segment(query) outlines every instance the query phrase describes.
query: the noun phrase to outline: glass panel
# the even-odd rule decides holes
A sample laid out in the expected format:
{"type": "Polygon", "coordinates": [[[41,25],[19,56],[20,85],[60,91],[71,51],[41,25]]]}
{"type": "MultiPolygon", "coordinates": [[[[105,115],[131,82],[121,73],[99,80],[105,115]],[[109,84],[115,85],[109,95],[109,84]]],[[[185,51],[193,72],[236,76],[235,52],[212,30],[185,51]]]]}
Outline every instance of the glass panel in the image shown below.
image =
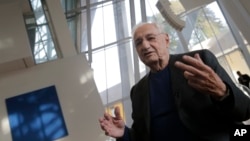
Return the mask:
{"type": "Polygon", "coordinates": [[[91,10],[92,15],[94,15],[93,17],[93,21],[91,29],[92,45],[92,47],[93,49],[107,44],[112,42],[116,41],[115,27],[114,22],[114,15],[112,2],[108,2],[103,5],[103,4],[93,8],[91,10]]]}
{"type": "MultiPolygon", "coordinates": [[[[120,40],[124,39],[124,38],[129,36],[131,31],[130,28],[131,30],[130,20],[127,19],[130,19],[129,14],[130,14],[127,9],[130,9],[127,6],[129,5],[128,0],[126,2],[126,4],[125,1],[122,1],[113,3],[114,20],[115,24],[114,26],[113,29],[116,30],[116,39],[115,37],[113,41],[115,41],[115,39],[120,40]]],[[[109,25],[109,28],[106,27],[106,32],[109,31],[110,31],[110,26],[113,26],[112,24],[108,23],[105,25],[109,25]]],[[[108,16],[110,17],[111,15],[107,15],[108,13],[106,14],[106,18],[104,17],[106,20],[108,16]]],[[[105,36],[111,36],[109,35],[106,34],[110,34],[109,32],[105,34],[107,35],[105,36]]],[[[106,21],[107,23],[107,20],[106,21]]]]}
{"type": "Polygon", "coordinates": [[[190,51],[194,50],[203,49],[208,49],[214,53],[217,57],[220,63],[235,82],[236,80],[236,71],[240,69],[249,71],[249,70],[245,61],[232,34],[217,4],[217,2],[213,2],[205,7],[197,10],[187,15],[188,23],[182,33],[187,36],[184,38],[189,42],[188,47],[190,51]],[[191,35],[190,37],[186,35],[191,35]],[[240,64],[237,62],[241,62],[240,64]]]}
{"type": "Polygon", "coordinates": [[[93,60],[92,67],[94,71],[94,77],[97,87],[102,99],[104,105],[111,102],[122,98],[121,85],[121,80],[120,67],[117,46],[115,46],[108,48],[99,50],[95,52],[93,52],[93,60]]]}
{"type": "Polygon", "coordinates": [[[250,53],[250,45],[243,35],[242,35],[241,31],[240,34],[243,40],[245,45],[246,45],[247,48],[249,53],[250,53]]]}
{"type": "Polygon", "coordinates": [[[225,54],[226,59],[233,72],[234,78],[235,76],[235,81],[238,82],[238,76],[236,72],[239,71],[244,74],[245,73],[250,74],[249,68],[248,68],[245,60],[243,56],[243,55],[239,49],[235,49],[235,50],[228,52],[230,53],[225,54]]]}
{"type": "Polygon", "coordinates": [[[64,12],[68,12],[73,10],[74,9],[78,6],[80,6],[78,3],[79,0],[61,0],[61,3],[64,10],[64,12]]]}
{"type": "Polygon", "coordinates": [[[104,19],[103,18],[103,13],[102,15],[103,11],[102,6],[96,6],[98,7],[91,8],[91,12],[94,20],[93,21],[92,25],[91,26],[91,31],[92,47],[93,49],[98,47],[104,45],[104,40],[103,35],[104,30],[103,26],[104,22],[103,24],[104,19]]]}
{"type": "MultiPolygon", "coordinates": [[[[221,26],[214,24],[212,26],[214,33],[216,36],[218,42],[217,45],[218,47],[216,48],[220,48],[225,56],[226,61],[233,73],[233,75],[236,81],[238,77],[235,72],[239,70],[245,73],[249,73],[250,72],[246,62],[230,30],[225,20],[223,15],[218,6],[217,2],[214,2],[206,7],[206,9],[209,9],[215,13],[215,19],[221,23],[221,26]],[[242,63],[237,63],[240,62],[242,63]]],[[[212,50],[216,55],[220,55],[221,53],[216,52],[216,50],[212,50]]],[[[211,22],[213,18],[209,18],[209,22],[211,22]]],[[[213,46],[215,44],[210,44],[210,46],[213,46]]],[[[214,38],[210,43],[215,40],[214,38]]],[[[207,14],[205,14],[209,16],[206,17],[209,17],[210,16],[207,14]]]]}
{"type": "Polygon", "coordinates": [[[42,6],[42,4],[40,0],[31,0],[32,9],[33,9],[36,20],[36,22],[38,25],[41,24],[47,23],[44,12],[42,6]]]}
{"type": "Polygon", "coordinates": [[[76,26],[77,22],[76,24],[78,16],[74,16],[69,18],[68,17],[67,21],[71,36],[72,39],[75,44],[76,44],[77,40],[77,35],[76,30],[77,32],[76,28],[78,28],[76,26]]]}
{"type": "Polygon", "coordinates": [[[105,1],[103,0],[90,0],[90,4],[93,4],[101,1],[105,1]]]}
{"type": "MultiPolygon", "coordinates": [[[[127,21],[126,25],[127,23],[128,36],[132,37],[131,36],[132,31],[131,30],[132,28],[130,22],[131,24],[130,11],[130,5],[129,0],[125,0],[125,14],[126,12],[125,20],[127,21]]],[[[122,3],[124,3],[123,1],[122,3]]]]}
{"type": "MultiPolygon", "coordinates": [[[[104,4],[102,9],[103,23],[103,34],[98,30],[98,26],[92,27],[92,33],[98,33],[102,35],[103,35],[104,41],[104,45],[114,42],[117,40],[116,37],[116,26],[118,26],[119,25],[115,25],[114,13],[113,4],[112,2],[108,2],[104,4]]],[[[98,18],[96,14],[94,21],[94,25],[96,21],[97,25],[98,23],[98,18]]],[[[98,9],[101,10],[101,8],[98,9]]],[[[101,16],[100,14],[99,16],[101,16]]],[[[100,24],[99,25],[100,27],[100,24]]]]}
{"type": "Polygon", "coordinates": [[[78,43],[77,42],[77,46],[78,48],[78,44],[80,44],[80,48],[81,52],[89,51],[88,50],[88,43],[87,28],[87,21],[86,23],[87,19],[87,15],[86,11],[82,11],[80,17],[81,17],[80,22],[78,28],[80,28],[80,29],[76,31],[81,32],[77,34],[80,34],[80,38],[79,36],[80,40],[79,38],[80,43],[78,43]]]}
{"type": "Polygon", "coordinates": [[[62,8],[63,6],[64,10],[67,20],[69,28],[71,35],[72,38],[76,47],[76,50],[80,53],[88,50],[87,39],[86,20],[87,22],[86,15],[86,0],[61,0],[62,8]]]}
{"type": "Polygon", "coordinates": [[[49,24],[47,21],[46,16],[48,16],[48,11],[44,11],[43,6],[43,5],[40,0],[30,0],[32,8],[34,12],[35,18],[35,23],[32,28],[29,28],[29,24],[27,23],[26,23],[28,27],[27,29],[29,30],[28,33],[32,35],[29,36],[30,40],[30,42],[31,44],[34,57],[36,63],[42,63],[51,60],[57,59],[57,54],[55,49],[55,45],[53,40],[49,26],[49,24]]]}
{"type": "Polygon", "coordinates": [[[140,0],[134,0],[135,10],[136,23],[140,23],[142,21],[141,10],[140,0]]]}
{"type": "Polygon", "coordinates": [[[169,50],[170,54],[172,54],[183,53],[185,49],[183,47],[181,43],[178,35],[175,29],[171,26],[165,21],[166,22],[162,23],[164,28],[164,30],[167,34],[168,33],[170,41],[169,50]]]}
{"type": "Polygon", "coordinates": [[[163,23],[164,21],[164,19],[159,12],[159,11],[156,6],[156,4],[158,0],[147,0],[146,2],[147,20],[150,21],[154,21],[159,23],[163,23]]]}
{"type": "Polygon", "coordinates": [[[34,52],[33,52],[36,62],[36,63],[40,63],[45,62],[49,60],[52,60],[57,59],[56,51],[55,50],[53,41],[48,28],[48,25],[44,25],[42,26],[38,26],[36,29],[36,36],[35,41],[34,52]]]}

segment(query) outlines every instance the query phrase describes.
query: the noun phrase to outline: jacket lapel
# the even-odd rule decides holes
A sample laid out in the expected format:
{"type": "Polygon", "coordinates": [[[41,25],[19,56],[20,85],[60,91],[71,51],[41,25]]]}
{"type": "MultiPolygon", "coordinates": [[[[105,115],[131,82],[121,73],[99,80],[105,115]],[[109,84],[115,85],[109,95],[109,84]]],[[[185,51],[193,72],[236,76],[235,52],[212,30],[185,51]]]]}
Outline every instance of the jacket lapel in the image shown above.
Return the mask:
{"type": "Polygon", "coordinates": [[[182,83],[183,79],[182,75],[179,74],[182,73],[181,71],[174,66],[174,64],[178,58],[176,55],[170,55],[169,65],[168,63],[170,70],[170,74],[171,78],[170,76],[171,83],[172,93],[176,99],[177,97],[178,99],[180,92],[180,86],[179,84],[183,83],[183,81],[182,83]]]}

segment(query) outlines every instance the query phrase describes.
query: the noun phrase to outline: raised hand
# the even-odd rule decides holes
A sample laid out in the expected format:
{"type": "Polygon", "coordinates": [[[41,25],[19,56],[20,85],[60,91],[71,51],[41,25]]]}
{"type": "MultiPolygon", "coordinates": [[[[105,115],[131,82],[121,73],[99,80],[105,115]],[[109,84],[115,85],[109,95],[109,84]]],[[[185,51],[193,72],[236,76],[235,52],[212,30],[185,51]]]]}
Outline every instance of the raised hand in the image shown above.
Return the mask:
{"type": "Polygon", "coordinates": [[[226,86],[219,76],[207,65],[203,63],[202,59],[200,58],[199,54],[195,54],[194,57],[189,56],[185,55],[183,56],[183,60],[185,63],[178,61],[175,62],[175,66],[178,68],[183,70],[184,72],[184,76],[187,80],[189,85],[199,91],[203,93],[208,94],[217,99],[219,99],[223,97],[225,95],[226,91],[226,86]]]}
{"type": "Polygon", "coordinates": [[[125,125],[125,124],[121,116],[120,110],[119,107],[115,107],[115,112],[114,110],[115,116],[116,117],[113,117],[109,114],[108,113],[104,113],[104,116],[99,119],[99,121],[101,128],[105,133],[108,136],[116,138],[122,137],[124,135],[125,125]]]}

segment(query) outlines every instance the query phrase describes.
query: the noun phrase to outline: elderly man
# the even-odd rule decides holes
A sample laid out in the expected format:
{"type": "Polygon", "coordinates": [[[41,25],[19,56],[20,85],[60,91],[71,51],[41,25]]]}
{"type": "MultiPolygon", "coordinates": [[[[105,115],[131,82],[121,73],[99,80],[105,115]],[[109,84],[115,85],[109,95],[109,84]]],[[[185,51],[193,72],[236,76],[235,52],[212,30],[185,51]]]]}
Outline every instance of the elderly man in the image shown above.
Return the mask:
{"type": "Polygon", "coordinates": [[[235,124],[239,123],[250,118],[250,100],[242,91],[237,88],[224,69],[220,65],[214,55],[209,50],[201,50],[182,54],[170,55],[168,50],[169,44],[169,38],[167,34],[163,32],[159,25],[152,23],[141,23],[135,27],[133,34],[133,40],[138,54],[142,62],[150,68],[150,72],[136,84],[131,89],[132,113],[133,123],[131,129],[126,126],[120,115],[120,110],[116,108],[114,118],[106,112],[99,120],[101,128],[105,131],[106,135],[113,137],[120,141],[210,141],[229,141],[229,137],[230,127],[235,124]]]}

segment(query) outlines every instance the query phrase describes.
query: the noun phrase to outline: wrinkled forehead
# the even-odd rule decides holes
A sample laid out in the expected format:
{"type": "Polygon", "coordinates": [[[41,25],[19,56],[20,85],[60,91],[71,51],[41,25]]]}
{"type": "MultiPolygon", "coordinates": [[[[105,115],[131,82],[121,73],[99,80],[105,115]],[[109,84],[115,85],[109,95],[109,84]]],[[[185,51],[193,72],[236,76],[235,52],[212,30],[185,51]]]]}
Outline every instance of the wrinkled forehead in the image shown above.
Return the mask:
{"type": "Polygon", "coordinates": [[[139,38],[141,38],[147,35],[152,34],[158,34],[160,32],[158,28],[157,29],[156,25],[149,23],[141,25],[135,29],[133,35],[133,39],[134,41],[139,38]]]}

